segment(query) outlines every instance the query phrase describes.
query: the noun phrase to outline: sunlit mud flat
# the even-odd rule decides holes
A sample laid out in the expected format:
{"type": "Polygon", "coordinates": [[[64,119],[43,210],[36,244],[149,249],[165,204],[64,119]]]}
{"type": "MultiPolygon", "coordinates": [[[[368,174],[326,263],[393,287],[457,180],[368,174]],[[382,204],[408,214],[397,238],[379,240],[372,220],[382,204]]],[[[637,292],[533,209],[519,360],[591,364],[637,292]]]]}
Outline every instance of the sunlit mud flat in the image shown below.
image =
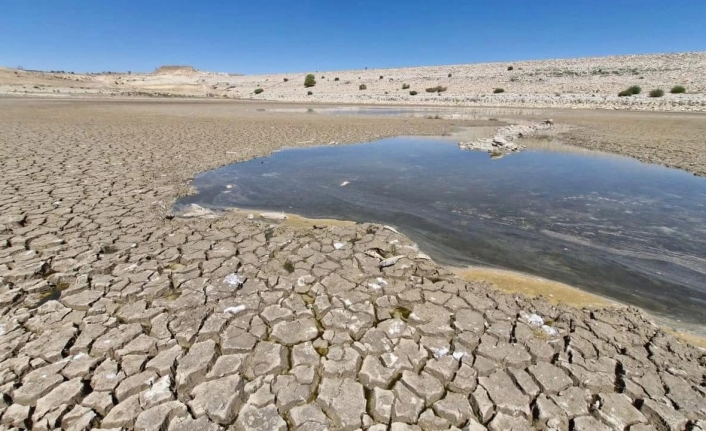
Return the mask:
{"type": "Polygon", "coordinates": [[[282,150],[270,156],[231,165],[197,175],[193,183],[199,193],[179,200],[177,207],[194,203],[212,209],[237,207],[289,212],[314,217],[379,222],[394,225],[418,243],[421,249],[441,263],[457,266],[472,264],[516,270],[562,282],[687,323],[706,323],[706,180],[681,171],[643,163],[628,158],[531,140],[527,142],[528,151],[494,160],[488,154],[461,150],[452,140],[403,137],[363,144],[282,150]]]}
{"type": "Polygon", "coordinates": [[[526,116],[540,117],[548,113],[539,109],[523,108],[497,108],[463,107],[427,106],[401,107],[369,106],[330,106],[332,107],[296,108],[279,108],[261,109],[264,111],[286,113],[304,113],[345,116],[355,115],[366,116],[393,117],[425,118],[432,119],[463,120],[490,120],[502,118],[514,118],[526,116]]]}

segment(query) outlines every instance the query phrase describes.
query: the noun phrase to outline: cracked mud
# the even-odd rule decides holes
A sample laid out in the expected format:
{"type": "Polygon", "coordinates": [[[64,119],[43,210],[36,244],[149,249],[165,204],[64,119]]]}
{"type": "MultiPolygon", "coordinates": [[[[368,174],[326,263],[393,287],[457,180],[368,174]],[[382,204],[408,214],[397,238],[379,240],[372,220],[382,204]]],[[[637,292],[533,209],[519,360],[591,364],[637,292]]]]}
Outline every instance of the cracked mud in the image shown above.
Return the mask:
{"type": "Polygon", "coordinates": [[[216,219],[165,219],[167,205],[188,189],[186,181],[198,171],[265,153],[294,141],[357,141],[404,133],[441,134],[449,123],[390,119],[329,119],[227,112],[214,105],[58,105],[29,102],[0,117],[0,314],[0,427],[7,429],[270,430],[383,429],[595,430],[706,429],[705,352],[682,343],[644,319],[636,309],[581,310],[497,292],[484,284],[463,281],[412,248],[406,237],[376,224],[311,228],[278,225],[232,213],[216,219]]]}

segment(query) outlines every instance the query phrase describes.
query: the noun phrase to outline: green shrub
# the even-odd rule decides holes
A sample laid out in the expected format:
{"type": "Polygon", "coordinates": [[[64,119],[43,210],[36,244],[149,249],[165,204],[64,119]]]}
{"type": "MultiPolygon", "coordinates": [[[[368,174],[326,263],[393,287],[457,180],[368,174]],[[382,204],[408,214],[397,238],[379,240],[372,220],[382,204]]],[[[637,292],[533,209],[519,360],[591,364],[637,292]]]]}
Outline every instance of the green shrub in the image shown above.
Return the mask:
{"type": "Polygon", "coordinates": [[[408,84],[403,84],[402,87],[403,91],[405,89],[409,89],[410,87],[410,85],[408,84]]]}
{"type": "Polygon", "coordinates": [[[359,86],[359,90],[366,90],[367,88],[368,87],[364,84],[360,84],[359,86]]]}
{"type": "Polygon", "coordinates": [[[514,70],[514,67],[512,66],[508,66],[507,70],[510,71],[514,70]]]}
{"type": "Polygon", "coordinates": [[[408,93],[412,96],[414,96],[418,94],[418,93],[419,92],[413,90],[408,93]]]}
{"type": "Polygon", "coordinates": [[[671,88],[670,93],[675,94],[681,94],[686,92],[686,91],[685,87],[678,85],[671,88]]]}
{"type": "Polygon", "coordinates": [[[339,81],[339,79],[340,78],[336,77],[335,76],[334,81],[339,81]]]}
{"type": "Polygon", "coordinates": [[[312,74],[308,74],[307,76],[306,74],[304,85],[307,88],[312,87],[316,85],[315,76],[312,74]]]}
{"type": "Polygon", "coordinates": [[[495,88],[493,91],[494,94],[504,93],[506,91],[502,88],[495,88]]]}
{"type": "Polygon", "coordinates": [[[426,92],[432,93],[436,92],[440,93],[443,92],[447,90],[447,87],[439,86],[434,87],[426,88],[426,92]]]}
{"type": "Polygon", "coordinates": [[[649,97],[657,98],[660,97],[664,96],[664,91],[661,89],[654,89],[649,92],[649,97]]]}
{"type": "Polygon", "coordinates": [[[258,88],[254,90],[254,94],[261,94],[264,90],[262,88],[258,88]]]}
{"type": "Polygon", "coordinates": [[[313,95],[313,92],[312,91],[308,91],[307,94],[308,96],[313,95]]]}
{"type": "Polygon", "coordinates": [[[619,97],[627,97],[633,95],[640,94],[641,92],[641,87],[637,86],[632,86],[627,89],[620,92],[618,94],[619,97]]]}

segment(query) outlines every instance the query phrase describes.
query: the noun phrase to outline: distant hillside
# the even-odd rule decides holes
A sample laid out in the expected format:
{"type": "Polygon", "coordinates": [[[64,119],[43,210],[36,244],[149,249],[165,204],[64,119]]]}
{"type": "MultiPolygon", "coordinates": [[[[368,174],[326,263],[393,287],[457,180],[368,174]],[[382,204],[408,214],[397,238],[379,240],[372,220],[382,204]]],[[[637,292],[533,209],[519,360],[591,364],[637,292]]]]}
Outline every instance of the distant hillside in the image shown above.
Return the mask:
{"type": "Polygon", "coordinates": [[[155,75],[166,75],[171,74],[176,75],[181,74],[185,75],[189,75],[199,73],[196,69],[191,66],[181,65],[165,65],[156,69],[153,73],[155,75]]]}
{"type": "Polygon", "coordinates": [[[349,104],[399,104],[549,108],[589,108],[674,111],[706,111],[706,52],[679,53],[466,64],[359,70],[316,71],[314,86],[304,86],[305,76],[312,71],[249,75],[200,71],[185,65],[165,65],[150,73],[74,74],[56,72],[33,72],[0,68],[0,95],[30,95],[53,96],[79,95],[142,97],[188,97],[266,100],[289,102],[315,102],[349,104]]]}

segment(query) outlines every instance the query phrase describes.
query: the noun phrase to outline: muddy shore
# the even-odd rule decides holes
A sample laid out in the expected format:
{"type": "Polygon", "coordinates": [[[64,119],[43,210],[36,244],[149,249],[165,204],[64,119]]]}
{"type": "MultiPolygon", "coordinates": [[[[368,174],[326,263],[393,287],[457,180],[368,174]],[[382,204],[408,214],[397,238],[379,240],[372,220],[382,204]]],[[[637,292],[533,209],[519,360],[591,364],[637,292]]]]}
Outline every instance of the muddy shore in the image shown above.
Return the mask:
{"type": "MultiPolygon", "coordinates": [[[[636,309],[576,308],[498,291],[483,282],[468,282],[419,254],[403,235],[374,224],[315,226],[304,223],[281,225],[233,212],[215,219],[170,217],[171,202],[190,190],[189,180],[198,172],[269,153],[283,147],[366,141],[394,135],[442,135],[473,122],[403,118],[379,118],[257,111],[272,104],[189,102],[96,101],[0,99],[0,394],[0,426],[39,429],[127,428],[132,429],[287,429],[409,429],[661,429],[706,429],[705,353],[652,324],[636,309]]],[[[676,166],[704,175],[706,159],[699,155],[700,116],[612,117],[610,112],[553,111],[553,120],[583,127],[569,132],[577,140],[594,130],[595,143],[581,143],[676,166]],[[670,131],[681,139],[656,146],[670,131]],[[630,132],[632,138],[618,141],[618,136],[630,132]]]]}

